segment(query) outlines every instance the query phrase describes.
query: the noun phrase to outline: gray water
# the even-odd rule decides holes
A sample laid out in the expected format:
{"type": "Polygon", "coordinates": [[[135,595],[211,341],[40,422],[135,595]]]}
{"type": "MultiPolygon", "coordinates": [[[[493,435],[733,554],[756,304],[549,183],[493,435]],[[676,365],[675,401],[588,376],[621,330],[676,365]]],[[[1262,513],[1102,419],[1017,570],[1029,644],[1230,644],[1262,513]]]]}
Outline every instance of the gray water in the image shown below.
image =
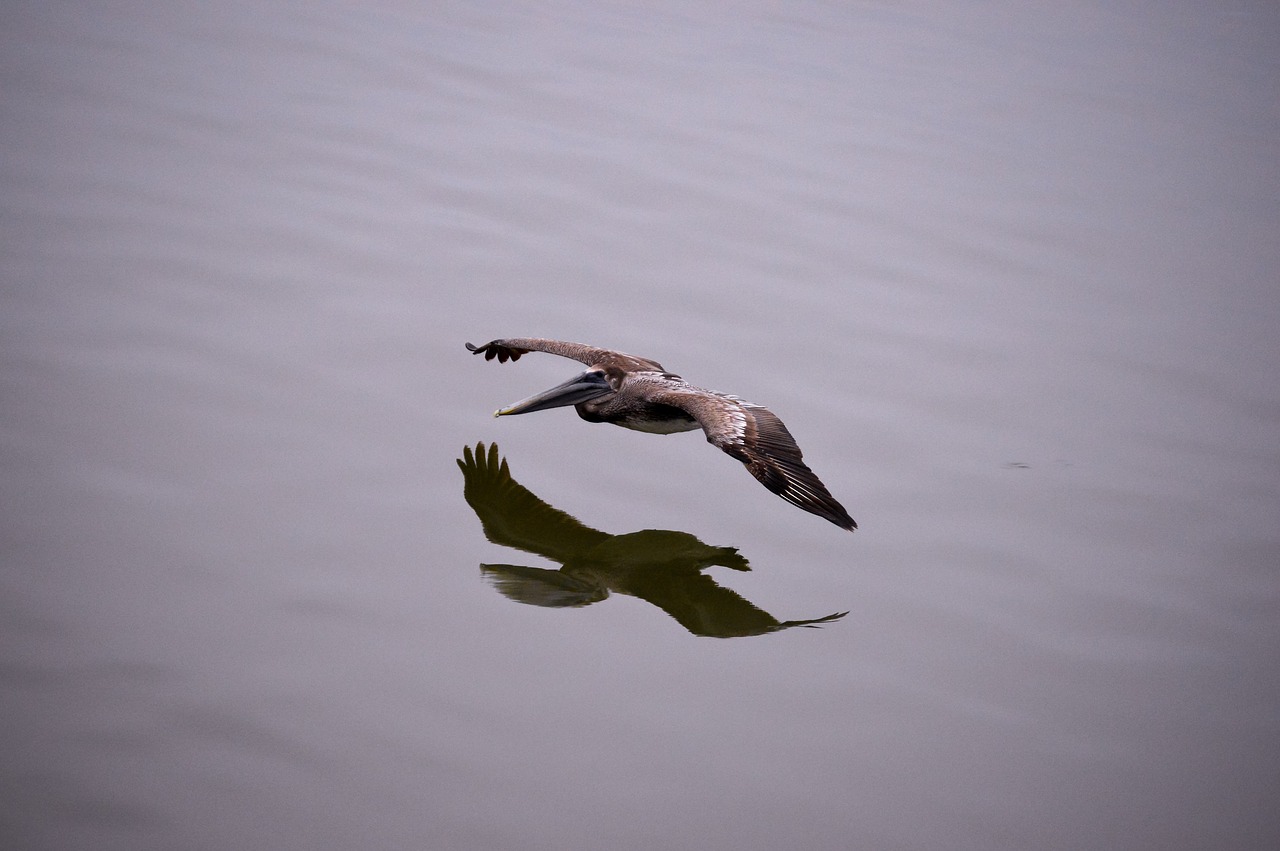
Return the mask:
{"type": "Polygon", "coordinates": [[[1280,15],[1270,3],[285,4],[14,3],[0,12],[0,425],[3,505],[0,577],[0,829],[10,849],[1172,849],[1269,849],[1280,840],[1280,15]],[[657,437],[581,421],[568,409],[493,420],[492,410],[570,377],[579,365],[537,353],[503,366],[470,356],[462,346],[507,335],[573,339],[653,357],[694,383],[767,405],[786,421],[812,467],[861,525],[853,535],[780,501],[696,433],[657,437]],[[775,626],[849,612],[816,628],[775,626]]]}

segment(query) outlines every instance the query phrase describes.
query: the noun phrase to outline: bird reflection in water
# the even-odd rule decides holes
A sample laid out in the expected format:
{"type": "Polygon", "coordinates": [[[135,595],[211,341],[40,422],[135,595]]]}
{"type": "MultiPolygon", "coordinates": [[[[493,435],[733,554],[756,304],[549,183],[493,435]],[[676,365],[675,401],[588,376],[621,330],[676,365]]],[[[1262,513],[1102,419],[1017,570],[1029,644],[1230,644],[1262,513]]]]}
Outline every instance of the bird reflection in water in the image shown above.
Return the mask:
{"type": "Polygon", "coordinates": [[[559,570],[502,564],[481,564],[482,574],[505,596],[520,603],[555,608],[581,607],[605,599],[612,592],[635,596],[660,608],[697,636],[725,637],[757,635],[799,626],[811,627],[839,620],[847,611],[807,620],[780,621],[701,572],[710,566],[721,566],[740,571],[751,570],[747,561],[734,547],[712,547],[685,532],[649,529],[615,536],[587,527],[572,516],[545,503],[511,477],[506,459],[500,459],[497,445],[478,443],[474,451],[466,446],[457,462],[464,475],[464,496],[479,518],[486,536],[491,542],[542,556],[563,566],[559,570]]]}

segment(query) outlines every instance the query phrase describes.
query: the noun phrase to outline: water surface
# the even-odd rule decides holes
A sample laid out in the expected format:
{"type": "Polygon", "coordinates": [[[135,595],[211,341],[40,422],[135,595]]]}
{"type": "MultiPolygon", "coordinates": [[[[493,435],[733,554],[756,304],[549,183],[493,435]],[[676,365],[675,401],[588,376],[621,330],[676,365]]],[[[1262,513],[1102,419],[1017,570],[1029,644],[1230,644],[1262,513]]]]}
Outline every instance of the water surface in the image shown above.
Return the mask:
{"type": "Polygon", "coordinates": [[[977,4],[658,5],[346,6],[219,4],[10,5],[0,34],[0,348],[3,523],[0,618],[0,825],[21,848],[1262,848],[1276,845],[1280,752],[1280,510],[1280,207],[1280,17],[1264,4],[977,4]],[[810,464],[862,527],[852,536],[775,498],[696,433],[658,437],[582,422],[569,410],[492,420],[492,410],[570,377],[577,365],[543,355],[500,366],[468,355],[462,343],[525,335],[579,340],[652,357],[693,382],[768,405],[787,422],[810,464]],[[465,449],[483,441],[538,502],[598,534],[593,555],[513,547],[464,493],[465,449]],[[778,625],[849,612],[814,629],[778,625]]]}

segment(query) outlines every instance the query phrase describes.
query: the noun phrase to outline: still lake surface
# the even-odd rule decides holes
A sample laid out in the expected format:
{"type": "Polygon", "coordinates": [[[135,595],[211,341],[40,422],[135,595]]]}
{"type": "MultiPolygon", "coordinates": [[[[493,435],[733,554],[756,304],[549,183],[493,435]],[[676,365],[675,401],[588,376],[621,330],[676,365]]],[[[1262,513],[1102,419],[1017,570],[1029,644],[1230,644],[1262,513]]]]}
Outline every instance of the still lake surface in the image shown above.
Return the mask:
{"type": "Polygon", "coordinates": [[[1269,3],[365,4],[11,3],[0,15],[0,453],[0,714],[0,826],[7,847],[28,849],[1275,848],[1280,839],[1280,13],[1269,3]],[[494,420],[492,410],[570,377],[578,366],[547,355],[487,364],[462,346],[504,336],[554,336],[651,356],[692,382],[767,405],[787,422],[813,468],[861,525],[852,535],[780,501],[695,433],[658,437],[582,422],[568,409],[494,420]],[[848,611],[820,628],[771,628],[848,611]]]}

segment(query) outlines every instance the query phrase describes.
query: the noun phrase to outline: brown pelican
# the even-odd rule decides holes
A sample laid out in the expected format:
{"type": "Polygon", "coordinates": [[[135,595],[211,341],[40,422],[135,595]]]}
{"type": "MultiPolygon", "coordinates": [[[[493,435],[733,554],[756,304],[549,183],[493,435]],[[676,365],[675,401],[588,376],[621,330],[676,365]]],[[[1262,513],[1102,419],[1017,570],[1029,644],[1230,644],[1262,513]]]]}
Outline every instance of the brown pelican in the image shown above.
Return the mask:
{"type": "Polygon", "coordinates": [[[574,359],[588,366],[586,371],[557,386],[496,411],[495,416],[520,414],[573,404],[579,415],[588,422],[606,422],[635,430],[663,434],[703,428],[708,441],[739,461],[768,489],[793,504],[852,532],[857,524],[802,459],[802,452],[780,419],[765,408],[728,395],[695,387],[650,359],[576,343],[536,338],[497,339],[478,347],[467,342],[467,349],[490,360],[513,361],[533,350],[574,359]]]}

